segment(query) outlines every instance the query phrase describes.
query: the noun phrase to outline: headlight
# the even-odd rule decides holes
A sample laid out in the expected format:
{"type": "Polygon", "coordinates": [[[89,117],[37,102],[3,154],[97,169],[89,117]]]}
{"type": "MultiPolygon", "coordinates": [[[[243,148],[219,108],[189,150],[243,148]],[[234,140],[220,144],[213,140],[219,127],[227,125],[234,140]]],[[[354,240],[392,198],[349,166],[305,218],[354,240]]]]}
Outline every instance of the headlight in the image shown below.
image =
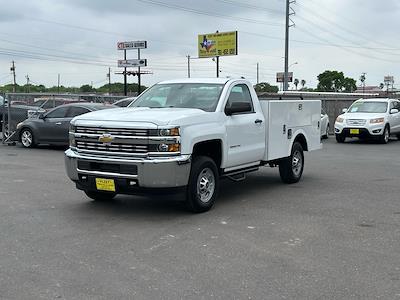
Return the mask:
{"type": "Polygon", "coordinates": [[[375,119],[371,119],[370,122],[371,124],[375,124],[384,123],[384,118],[377,118],[375,119]]]}
{"type": "Polygon", "coordinates": [[[75,136],[72,134],[70,134],[69,137],[69,141],[70,147],[76,147],[76,143],[75,136]]]}
{"type": "Polygon", "coordinates": [[[69,132],[74,133],[75,133],[76,126],[74,126],[74,125],[70,123],[69,128],[69,132]]]}
{"type": "Polygon", "coordinates": [[[173,127],[175,128],[163,129],[159,129],[159,136],[179,136],[180,132],[179,127],[173,127]]]}
{"type": "Polygon", "coordinates": [[[180,150],[180,144],[176,144],[178,143],[174,144],[161,144],[158,146],[158,150],[161,152],[179,152],[180,150]]]}
{"type": "Polygon", "coordinates": [[[21,122],[17,124],[16,128],[19,129],[23,124],[23,122],[21,122]]]}
{"type": "Polygon", "coordinates": [[[345,118],[339,117],[337,117],[336,122],[339,123],[343,123],[344,119],[345,118]]]}

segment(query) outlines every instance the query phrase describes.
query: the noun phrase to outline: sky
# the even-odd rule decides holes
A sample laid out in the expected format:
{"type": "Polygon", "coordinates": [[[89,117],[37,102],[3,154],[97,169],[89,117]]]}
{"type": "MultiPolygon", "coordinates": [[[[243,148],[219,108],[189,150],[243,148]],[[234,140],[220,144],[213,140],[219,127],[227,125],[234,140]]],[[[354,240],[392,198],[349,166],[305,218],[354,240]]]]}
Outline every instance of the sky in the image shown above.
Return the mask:
{"type": "MultiPolygon", "coordinates": [[[[259,81],[276,84],[276,73],[284,70],[285,0],[279,0],[179,0],[30,0],[0,0],[0,85],[11,83],[10,63],[15,60],[17,84],[25,84],[27,74],[32,84],[57,85],[58,73],[63,86],[78,86],[89,84],[98,87],[108,82],[106,75],[110,66],[112,82],[123,82],[123,76],[114,73],[122,71],[117,66],[117,60],[123,58],[123,52],[116,49],[117,42],[124,41],[146,40],[149,47],[141,52],[141,58],[148,59],[148,66],[142,69],[153,73],[142,76],[142,84],[148,86],[162,80],[187,77],[187,55],[191,56],[191,77],[215,77],[216,63],[210,58],[197,59],[197,34],[238,30],[238,56],[220,57],[220,77],[244,77],[256,84],[257,78],[257,62],[259,66],[259,81]]],[[[395,77],[395,86],[400,87],[400,53],[400,1],[396,0],[299,0],[291,5],[296,14],[290,17],[295,25],[290,28],[290,49],[289,53],[290,69],[299,80],[305,80],[308,87],[317,87],[317,75],[327,70],[342,71],[347,76],[358,80],[362,72],[366,72],[366,85],[379,85],[387,74],[395,77]]],[[[128,51],[127,58],[137,58],[137,51],[128,51]]],[[[128,82],[137,82],[137,78],[130,76],[128,82]]]]}

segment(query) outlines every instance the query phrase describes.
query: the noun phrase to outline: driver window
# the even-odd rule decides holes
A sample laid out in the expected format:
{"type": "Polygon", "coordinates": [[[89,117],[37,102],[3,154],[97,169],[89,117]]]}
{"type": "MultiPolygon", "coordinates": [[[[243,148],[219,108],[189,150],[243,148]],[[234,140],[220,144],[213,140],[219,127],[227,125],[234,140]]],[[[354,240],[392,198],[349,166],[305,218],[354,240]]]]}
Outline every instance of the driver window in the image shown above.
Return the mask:
{"type": "Polygon", "coordinates": [[[254,110],[251,96],[250,91],[247,85],[245,84],[241,84],[234,86],[231,91],[227,102],[226,107],[230,107],[232,104],[236,102],[249,103],[251,108],[252,109],[247,112],[253,112],[254,110]]]}
{"type": "Polygon", "coordinates": [[[60,107],[53,110],[46,115],[46,118],[65,118],[68,108],[69,107],[60,107]]]}

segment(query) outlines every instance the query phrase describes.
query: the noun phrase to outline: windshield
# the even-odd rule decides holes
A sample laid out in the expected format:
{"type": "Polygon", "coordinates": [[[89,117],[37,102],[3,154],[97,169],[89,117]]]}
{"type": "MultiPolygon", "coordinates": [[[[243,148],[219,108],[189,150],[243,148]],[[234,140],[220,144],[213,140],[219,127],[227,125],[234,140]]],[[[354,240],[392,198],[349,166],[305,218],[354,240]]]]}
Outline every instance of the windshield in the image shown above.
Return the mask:
{"type": "Polygon", "coordinates": [[[181,108],[195,108],[210,112],[216,109],[220,95],[224,86],[223,84],[192,83],[175,83],[173,84],[157,84],[150,88],[135,100],[129,107],[139,107],[162,108],[168,108],[172,107],[181,108]]]}
{"type": "Polygon", "coordinates": [[[349,108],[348,113],[385,113],[387,110],[387,103],[385,102],[356,102],[349,108]]]}

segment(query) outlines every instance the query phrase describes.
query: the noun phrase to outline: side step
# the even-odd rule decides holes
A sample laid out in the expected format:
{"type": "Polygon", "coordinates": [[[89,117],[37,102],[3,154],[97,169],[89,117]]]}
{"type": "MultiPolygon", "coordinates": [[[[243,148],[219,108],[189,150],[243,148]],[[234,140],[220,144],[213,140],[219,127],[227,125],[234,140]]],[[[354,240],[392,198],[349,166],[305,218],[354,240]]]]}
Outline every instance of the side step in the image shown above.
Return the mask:
{"type": "Polygon", "coordinates": [[[253,167],[246,169],[242,169],[229,172],[223,174],[223,177],[227,177],[229,179],[233,181],[238,182],[242,181],[246,179],[246,173],[257,171],[259,170],[259,169],[258,165],[257,167],[253,167]]]}

